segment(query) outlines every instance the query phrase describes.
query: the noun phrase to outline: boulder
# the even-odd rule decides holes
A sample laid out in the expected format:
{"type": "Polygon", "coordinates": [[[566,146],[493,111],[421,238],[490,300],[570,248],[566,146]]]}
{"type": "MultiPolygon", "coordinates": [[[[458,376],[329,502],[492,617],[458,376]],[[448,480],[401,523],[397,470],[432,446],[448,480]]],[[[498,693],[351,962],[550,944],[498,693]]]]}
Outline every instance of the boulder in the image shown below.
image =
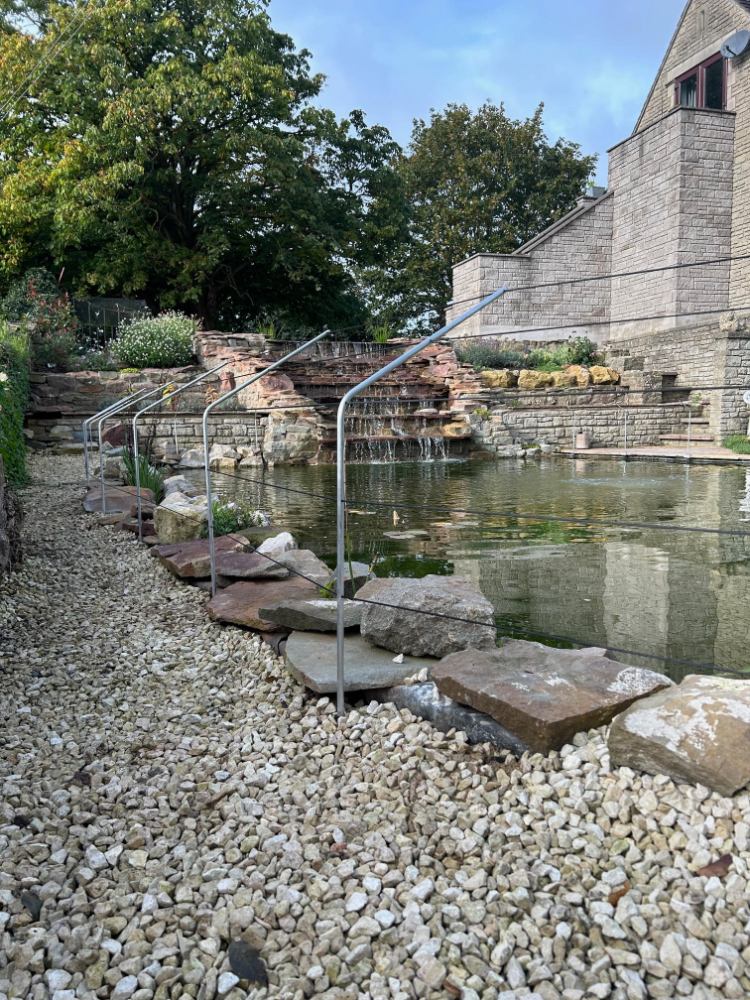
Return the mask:
{"type": "MultiPolygon", "coordinates": [[[[136,487],[131,485],[122,486],[105,486],[104,493],[104,499],[107,513],[121,513],[129,515],[134,514],[137,509],[137,494],[136,487]]],[[[102,512],[103,507],[102,500],[102,492],[99,486],[94,486],[87,494],[83,502],[83,508],[87,513],[102,512]]],[[[141,488],[141,496],[142,502],[152,503],[154,498],[151,489],[141,488]]]]}
{"type": "Polygon", "coordinates": [[[481,378],[485,386],[489,388],[496,388],[503,389],[512,388],[518,385],[518,374],[513,370],[485,370],[480,373],[481,378]]]}
{"type": "Polygon", "coordinates": [[[586,387],[592,383],[592,378],[589,369],[580,365],[571,365],[564,370],[575,379],[575,384],[580,387],[586,387]]]}
{"type": "Polygon", "coordinates": [[[449,439],[463,439],[471,436],[472,432],[470,419],[466,416],[455,415],[451,421],[442,425],[441,430],[442,436],[449,439]]]}
{"type": "MultiPolygon", "coordinates": [[[[210,576],[210,561],[209,544],[207,539],[157,545],[152,551],[175,576],[186,579],[202,579],[210,576]]],[[[238,536],[224,536],[216,540],[215,545],[217,556],[217,569],[222,559],[226,559],[234,555],[247,557],[244,551],[250,543],[238,536]]]]}
{"type": "Polygon", "coordinates": [[[477,648],[494,647],[496,637],[493,606],[468,580],[458,577],[428,576],[421,579],[402,578],[372,580],[357,592],[356,597],[371,603],[364,604],[361,630],[363,635],[377,645],[398,653],[440,658],[450,653],[473,646],[477,648]]]}
{"type": "Polygon", "coordinates": [[[190,497],[178,492],[173,492],[166,497],[154,512],[154,522],[160,543],[186,541],[200,538],[207,522],[207,500],[206,496],[190,497]]]}
{"type": "Polygon", "coordinates": [[[315,585],[299,578],[291,577],[285,580],[271,580],[263,582],[245,581],[236,583],[220,591],[207,605],[209,616],[214,620],[239,625],[260,632],[271,632],[280,631],[281,627],[263,619],[260,614],[260,608],[267,608],[280,601],[288,599],[307,599],[317,597],[319,588],[315,585]]]}
{"type": "Polygon", "coordinates": [[[750,680],[693,675],[685,678],[679,686],[673,686],[633,705],[614,720],[609,735],[610,758],[613,766],[624,766],[654,774],[665,774],[678,782],[699,783],[724,796],[731,796],[750,783],[750,680]]]}
{"type": "MultiPolygon", "coordinates": [[[[227,586],[242,579],[287,579],[290,574],[288,569],[271,562],[263,556],[251,551],[229,551],[220,555],[217,559],[217,573],[227,580],[222,585],[227,586]]],[[[224,538],[238,537],[235,535],[224,538]]]]}
{"type": "Polygon", "coordinates": [[[202,448],[189,449],[183,453],[178,462],[178,467],[185,468],[205,468],[205,456],[202,448]]]}
{"type": "Polygon", "coordinates": [[[258,546],[258,553],[267,555],[274,559],[278,559],[280,555],[298,546],[293,536],[288,532],[283,532],[267,538],[258,546]]]}
{"type": "Polygon", "coordinates": [[[556,388],[565,388],[577,386],[576,376],[568,370],[564,370],[562,371],[557,371],[552,373],[553,385],[556,388]]]}
{"type": "Polygon", "coordinates": [[[165,497],[173,493],[178,492],[188,497],[193,497],[197,496],[199,492],[197,488],[182,475],[175,475],[164,479],[164,487],[165,497]]]}
{"type": "Polygon", "coordinates": [[[228,445],[219,444],[215,444],[210,448],[209,459],[209,465],[212,470],[219,471],[234,472],[239,461],[240,456],[234,448],[228,445]]]}
{"type": "MultiPolygon", "coordinates": [[[[400,683],[430,666],[429,660],[408,657],[395,657],[390,653],[373,646],[360,636],[348,635],[345,639],[345,691],[356,691],[389,688],[400,683]]],[[[336,692],[337,669],[336,636],[303,632],[294,632],[289,636],[284,651],[287,668],[298,681],[314,691],[323,694],[336,692]]]]}
{"type": "Polygon", "coordinates": [[[592,380],[595,385],[600,385],[615,384],[619,382],[621,376],[613,369],[605,366],[595,365],[590,368],[590,373],[592,380]]]}
{"type": "MultiPolygon", "coordinates": [[[[329,599],[313,599],[311,600],[287,600],[279,602],[267,608],[260,608],[260,614],[264,621],[270,622],[292,631],[335,632],[337,617],[337,601],[329,599]]],[[[356,602],[346,600],[344,604],[344,625],[346,630],[360,627],[363,605],[356,602]]]]}
{"type": "Polygon", "coordinates": [[[550,387],[554,384],[552,375],[551,373],[529,370],[521,370],[519,373],[518,384],[519,388],[529,390],[535,390],[550,387]]]}
{"type": "MultiPolygon", "coordinates": [[[[375,573],[371,569],[369,565],[358,561],[353,561],[345,563],[344,576],[344,596],[351,599],[368,582],[376,579],[375,573]]],[[[336,573],[329,570],[325,585],[332,596],[336,596],[336,573]]]]}
{"type": "Polygon", "coordinates": [[[433,679],[441,693],[492,717],[536,752],[546,753],[572,741],[577,733],[608,724],[616,715],[635,701],[673,684],[666,676],[640,667],[625,666],[606,657],[603,649],[562,650],[520,640],[508,640],[499,648],[488,650],[470,649],[447,656],[432,671],[433,679]]]}
{"type": "MultiPolygon", "coordinates": [[[[293,548],[281,553],[274,558],[276,563],[280,563],[284,567],[294,576],[305,577],[314,581],[318,587],[324,587],[330,579],[332,570],[314,554],[311,550],[297,549],[293,548]]],[[[263,546],[258,549],[259,553],[263,546]]]]}

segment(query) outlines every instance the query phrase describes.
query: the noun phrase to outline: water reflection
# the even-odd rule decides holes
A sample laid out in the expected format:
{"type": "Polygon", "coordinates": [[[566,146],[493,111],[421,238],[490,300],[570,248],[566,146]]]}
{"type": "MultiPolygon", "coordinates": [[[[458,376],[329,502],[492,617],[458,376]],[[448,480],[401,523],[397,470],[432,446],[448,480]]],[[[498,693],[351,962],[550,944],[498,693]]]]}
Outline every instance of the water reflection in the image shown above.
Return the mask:
{"type": "MultiPolygon", "coordinates": [[[[401,464],[350,467],[349,497],[356,512],[350,515],[349,536],[355,558],[378,562],[380,574],[421,575],[427,572],[453,572],[473,579],[496,607],[499,627],[520,629],[530,636],[548,634],[572,637],[582,642],[718,664],[735,669],[750,667],[746,638],[750,621],[750,538],[713,534],[559,524],[554,516],[630,520],[701,527],[747,530],[750,511],[750,470],[726,468],[548,459],[538,463],[494,462],[401,464]],[[398,532],[425,529],[427,536],[394,538],[393,504],[414,504],[414,508],[399,511],[398,532]]],[[[332,564],[335,545],[334,502],[216,477],[219,493],[243,493],[273,513],[276,524],[294,531],[302,545],[312,547],[332,564]]],[[[310,468],[279,468],[266,473],[267,483],[331,496],[335,488],[335,469],[323,466],[310,468]]],[[[676,666],[669,671],[677,678],[696,669],[676,666]]],[[[239,475],[260,479],[259,469],[241,469],[239,475]]]]}

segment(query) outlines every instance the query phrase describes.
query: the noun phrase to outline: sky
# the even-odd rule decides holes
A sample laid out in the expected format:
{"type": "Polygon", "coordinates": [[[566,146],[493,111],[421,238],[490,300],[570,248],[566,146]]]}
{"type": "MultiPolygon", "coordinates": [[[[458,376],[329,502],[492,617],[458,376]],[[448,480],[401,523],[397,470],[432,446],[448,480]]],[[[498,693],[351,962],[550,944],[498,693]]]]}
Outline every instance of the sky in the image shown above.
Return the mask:
{"type": "Polygon", "coordinates": [[[291,35],[298,46],[311,50],[313,70],[327,76],[321,102],[343,116],[355,107],[365,111],[370,122],[385,124],[400,143],[407,144],[414,118],[428,118],[431,109],[440,109],[450,102],[478,106],[486,100],[505,103],[509,115],[526,118],[544,101],[546,134],[553,140],[561,136],[579,143],[584,152],[599,154],[598,183],[606,183],[606,150],[631,133],[683,8],[683,0],[402,0],[270,0],[270,14],[275,28],[291,35]]]}

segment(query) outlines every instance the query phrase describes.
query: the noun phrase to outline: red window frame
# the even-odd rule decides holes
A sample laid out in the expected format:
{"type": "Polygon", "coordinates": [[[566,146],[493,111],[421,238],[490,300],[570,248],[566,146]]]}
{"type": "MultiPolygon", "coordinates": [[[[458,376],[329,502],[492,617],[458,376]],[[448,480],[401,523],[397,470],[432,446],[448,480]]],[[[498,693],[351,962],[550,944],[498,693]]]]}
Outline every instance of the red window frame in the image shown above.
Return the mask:
{"type": "Polygon", "coordinates": [[[682,106],[680,100],[681,85],[692,76],[697,76],[697,89],[696,108],[706,110],[725,110],[727,101],[727,72],[726,61],[723,56],[719,53],[699,64],[680,76],[675,81],[675,103],[678,107],[682,106]],[[723,62],[722,83],[722,100],[721,109],[706,109],[706,71],[718,62],[723,62]]]}

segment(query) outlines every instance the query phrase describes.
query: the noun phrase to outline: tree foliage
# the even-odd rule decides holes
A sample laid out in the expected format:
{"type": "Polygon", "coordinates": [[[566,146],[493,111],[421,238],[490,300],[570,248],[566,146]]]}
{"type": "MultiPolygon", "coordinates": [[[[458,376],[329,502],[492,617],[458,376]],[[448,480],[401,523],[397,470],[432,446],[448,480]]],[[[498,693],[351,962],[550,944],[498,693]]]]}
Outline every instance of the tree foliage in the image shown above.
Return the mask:
{"type": "Polygon", "coordinates": [[[323,80],[309,71],[309,54],[271,26],[263,0],[74,0],[59,2],[0,0],[0,94],[21,93],[0,121],[0,285],[30,266],[50,262],[65,268],[66,284],[76,292],[118,293],[144,297],[155,307],[191,308],[209,322],[235,326],[256,315],[294,312],[296,319],[317,325],[362,315],[351,272],[361,253],[375,259],[368,237],[368,210],[397,149],[385,129],[369,126],[359,111],[342,121],[312,105],[323,80]]]}
{"type": "Polygon", "coordinates": [[[595,166],[595,158],[581,155],[578,145],[562,139],[550,144],[544,132],[542,106],[527,120],[513,120],[502,107],[486,103],[473,114],[467,105],[450,104],[444,111],[432,113],[429,121],[415,120],[410,147],[400,164],[402,225],[407,233],[388,271],[372,275],[380,311],[388,317],[419,324],[440,319],[451,296],[452,266],[476,252],[511,253],[574,206],[595,166]]]}

